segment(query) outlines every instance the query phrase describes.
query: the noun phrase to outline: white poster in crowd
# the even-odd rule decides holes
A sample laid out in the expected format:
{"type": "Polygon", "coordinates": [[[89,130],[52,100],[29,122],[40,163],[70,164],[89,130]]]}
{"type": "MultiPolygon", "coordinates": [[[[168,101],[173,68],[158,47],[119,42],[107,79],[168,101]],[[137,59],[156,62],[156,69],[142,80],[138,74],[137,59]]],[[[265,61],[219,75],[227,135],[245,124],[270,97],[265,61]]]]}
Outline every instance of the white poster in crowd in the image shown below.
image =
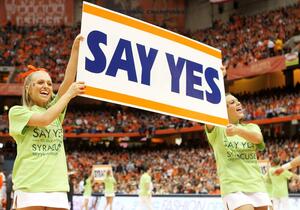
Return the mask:
{"type": "Polygon", "coordinates": [[[94,179],[96,182],[101,182],[103,181],[108,170],[112,171],[112,166],[110,165],[93,165],[93,169],[94,179]]]}
{"type": "Polygon", "coordinates": [[[267,158],[266,160],[258,160],[259,165],[261,169],[262,174],[266,174],[268,171],[270,167],[270,162],[267,158]]]}
{"type": "Polygon", "coordinates": [[[156,26],[104,8],[85,2],[84,1],[82,13],[81,32],[85,39],[80,46],[77,80],[85,82],[87,87],[83,96],[116,103],[201,122],[224,126],[228,124],[223,77],[220,69],[221,65],[221,51],[212,47],[164,29],[156,26]]]}

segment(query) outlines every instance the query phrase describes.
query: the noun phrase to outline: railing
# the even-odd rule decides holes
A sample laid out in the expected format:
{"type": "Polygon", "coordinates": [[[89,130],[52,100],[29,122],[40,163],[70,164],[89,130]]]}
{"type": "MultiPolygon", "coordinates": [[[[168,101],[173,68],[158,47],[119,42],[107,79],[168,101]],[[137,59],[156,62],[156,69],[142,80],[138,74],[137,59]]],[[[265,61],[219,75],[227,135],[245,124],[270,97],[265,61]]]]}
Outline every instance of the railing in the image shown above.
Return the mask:
{"type": "MultiPolygon", "coordinates": [[[[132,133],[96,133],[98,134],[92,133],[82,133],[78,134],[74,133],[66,133],[63,135],[67,138],[96,138],[117,137],[141,137],[145,135],[138,133],[140,132],[134,132],[132,133]]],[[[300,120],[300,114],[296,114],[298,115],[294,115],[282,117],[278,117],[263,119],[256,120],[246,121],[246,123],[255,123],[259,125],[278,123],[291,122],[300,120]]],[[[204,126],[202,125],[196,125],[198,126],[180,128],[176,129],[174,128],[158,130],[155,131],[155,135],[165,135],[176,134],[194,132],[199,132],[204,130],[204,126]]],[[[0,133],[0,138],[3,137],[9,137],[9,133],[0,133]]]]}

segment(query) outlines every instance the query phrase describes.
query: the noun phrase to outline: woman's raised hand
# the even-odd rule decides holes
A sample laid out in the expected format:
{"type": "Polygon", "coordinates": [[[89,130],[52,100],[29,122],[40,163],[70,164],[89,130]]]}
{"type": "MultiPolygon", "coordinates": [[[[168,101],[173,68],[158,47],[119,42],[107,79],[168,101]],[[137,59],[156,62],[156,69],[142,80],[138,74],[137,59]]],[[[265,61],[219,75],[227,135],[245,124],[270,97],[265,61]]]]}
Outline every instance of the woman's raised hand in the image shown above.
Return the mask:
{"type": "Polygon", "coordinates": [[[85,90],[85,86],[86,87],[84,82],[80,81],[76,82],[72,83],[72,84],[69,88],[67,92],[67,93],[70,98],[74,98],[76,96],[80,94],[84,94],[85,90]]]}

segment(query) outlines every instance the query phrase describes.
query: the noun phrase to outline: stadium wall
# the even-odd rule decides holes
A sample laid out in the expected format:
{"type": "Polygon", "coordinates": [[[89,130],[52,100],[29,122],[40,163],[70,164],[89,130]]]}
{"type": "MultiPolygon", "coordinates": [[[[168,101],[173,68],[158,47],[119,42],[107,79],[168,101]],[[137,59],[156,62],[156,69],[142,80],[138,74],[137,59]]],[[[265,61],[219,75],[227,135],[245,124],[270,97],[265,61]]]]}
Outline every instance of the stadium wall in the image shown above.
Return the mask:
{"type": "Polygon", "coordinates": [[[236,93],[247,92],[253,93],[260,90],[270,88],[281,87],[285,86],[285,77],[283,71],[279,71],[281,72],[274,72],[276,73],[262,75],[257,77],[242,79],[234,81],[233,82],[229,87],[229,91],[232,93],[236,93]]]}
{"type": "MultiPolygon", "coordinates": [[[[224,210],[224,206],[222,200],[220,196],[198,195],[156,195],[152,197],[152,204],[153,210],[205,210],[224,210]]],[[[114,198],[113,207],[114,209],[131,210],[136,210],[140,209],[139,199],[137,195],[119,195],[114,198]]],[[[93,196],[90,200],[89,206],[92,208],[94,205],[96,210],[103,210],[106,200],[103,196],[93,196]]],[[[289,210],[297,210],[300,205],[300,195],[296,194],[297,195],[290,195],[289,202],[289,210]]],[[[79,210],[81,205],[83,201],[83,196],[73,196],[73,202],[74,210],[79,210]]]]}

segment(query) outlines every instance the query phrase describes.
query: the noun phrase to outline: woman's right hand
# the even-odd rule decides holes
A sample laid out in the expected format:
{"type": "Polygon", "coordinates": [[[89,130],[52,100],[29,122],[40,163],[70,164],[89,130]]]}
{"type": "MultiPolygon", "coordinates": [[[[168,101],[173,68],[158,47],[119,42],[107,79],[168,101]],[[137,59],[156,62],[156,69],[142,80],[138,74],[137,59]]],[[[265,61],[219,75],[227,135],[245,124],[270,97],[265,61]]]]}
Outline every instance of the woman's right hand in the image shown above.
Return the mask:
{"type": "Polygon", "coordinates": [[[227,73],[226,67],[222,65],[221,68],[221,72],[222,70],[223,77],[225,77],[227,73]]]}
{"type": "Polygon", "coordinates": [[[80,94],[84,94],[85,90],[85,86],[86,87],[84,83],[85,82],[79,81],[77,82],[73,82],[71,86],[69,88],[67,92],[67,94],[70,98],[71,99],[75,97],[80,94]]]}

